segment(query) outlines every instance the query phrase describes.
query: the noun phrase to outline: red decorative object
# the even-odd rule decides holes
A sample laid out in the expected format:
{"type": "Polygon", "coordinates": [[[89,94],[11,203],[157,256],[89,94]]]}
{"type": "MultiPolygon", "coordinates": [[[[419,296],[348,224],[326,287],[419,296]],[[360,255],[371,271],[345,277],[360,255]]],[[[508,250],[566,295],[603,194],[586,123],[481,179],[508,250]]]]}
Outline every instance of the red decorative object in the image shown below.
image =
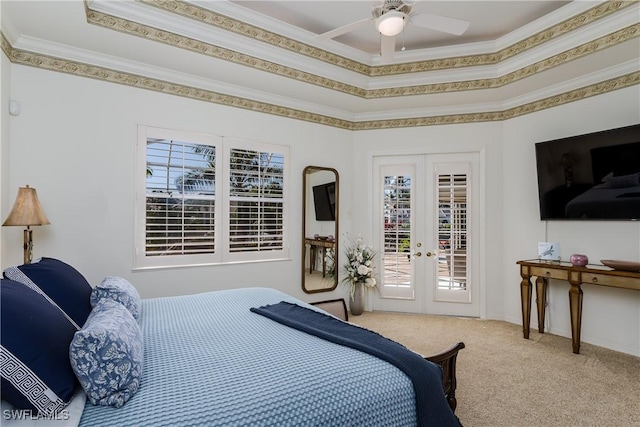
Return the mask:
{"type": "Polygon", "coordinates": [[[580,266],[585,267],[588,263],[588,258],[586,255],[582,254],[575,254],[571,255],[570,260],[571,264],[575,266],[580,266]]]}

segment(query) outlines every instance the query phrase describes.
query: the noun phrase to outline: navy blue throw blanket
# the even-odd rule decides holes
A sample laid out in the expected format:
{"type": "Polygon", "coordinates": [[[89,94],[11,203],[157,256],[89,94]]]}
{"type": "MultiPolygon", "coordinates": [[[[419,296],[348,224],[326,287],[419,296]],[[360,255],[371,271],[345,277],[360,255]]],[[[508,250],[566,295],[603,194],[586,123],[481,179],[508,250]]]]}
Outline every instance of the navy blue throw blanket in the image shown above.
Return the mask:
{"type": "Polygon", "coordinates": [[[416,405],[418,425],[443,427],[448,426],[460,426],[459,421],[450,408],[446,400],[442,383],[442,371],[439,366],[423,358],[400,344],[374,332],[342,321],[331,316],[294,304],[283,301],[277,304],[249,309],[253,312],[262,315],[282,324],[324,339],[334,343],[346,346],[372,355],[394,365],[409,377],[413,385],[416,398],[416,405]]]}

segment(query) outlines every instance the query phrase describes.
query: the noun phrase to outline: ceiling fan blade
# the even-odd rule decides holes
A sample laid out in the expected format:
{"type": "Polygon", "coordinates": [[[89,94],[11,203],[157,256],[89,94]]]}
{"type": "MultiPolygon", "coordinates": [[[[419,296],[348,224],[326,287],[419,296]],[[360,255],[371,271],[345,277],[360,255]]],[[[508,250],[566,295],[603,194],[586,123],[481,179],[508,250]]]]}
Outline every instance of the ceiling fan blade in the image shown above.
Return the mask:
{"type": "Polygon", "coordinates": [[[418,13],[410,17],[411,22],[419,26],[431,29],[438,31],[456,35],[461,35],[466,31],[470,24],[470,22],[465,20],[424,13],[418,13]]]}
{"type": "Polygon", "coordinates": [[[316,38],[327,39],[331,39],[369,24],[374,18],[367,18],[362,20],[356,21],[346,25],[337,28],[321,34],[317,35],[316,38]]]}
{"type": "Polygon", "coordinates": [[[392,58],[395,52],[395,36],[387,36],[381,35],[381,55],[383,59],[388,59],[392,58]]]}

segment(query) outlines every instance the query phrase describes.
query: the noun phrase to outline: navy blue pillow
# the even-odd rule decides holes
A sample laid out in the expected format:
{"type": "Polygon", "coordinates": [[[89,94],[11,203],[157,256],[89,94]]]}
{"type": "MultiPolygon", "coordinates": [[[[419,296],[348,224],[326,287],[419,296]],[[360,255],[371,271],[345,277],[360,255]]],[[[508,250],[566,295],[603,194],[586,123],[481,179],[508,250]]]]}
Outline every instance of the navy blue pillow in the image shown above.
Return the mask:
{"type": "Polygon", "coordinates": [[[83,275],[71,266],[57,259],[43,257],[35,262],[7,268],[4,272],[4,277],[21,283],[40,293],[53,304],[63,311],[78,331],[81,329],[91,310],[90,299],[92,288],[83,275]]]}
{"type": "Polygon", "coordinates": [[[44,297],[20,283],[2,278],[0,282],[0,377],[2,399],[7,401],[19,409],[29,409],[45,416],[52,416],[68,405],[78,384],[69,360],[69,347],[76,329],[58,309],[47,301],[44,297]]]}

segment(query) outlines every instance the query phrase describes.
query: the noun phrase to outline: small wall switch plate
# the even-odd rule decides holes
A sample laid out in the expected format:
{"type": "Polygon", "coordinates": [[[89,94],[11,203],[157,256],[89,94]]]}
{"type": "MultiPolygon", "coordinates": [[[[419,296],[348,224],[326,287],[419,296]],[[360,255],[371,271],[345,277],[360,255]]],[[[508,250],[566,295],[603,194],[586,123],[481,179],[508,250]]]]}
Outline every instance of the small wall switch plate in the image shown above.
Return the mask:
{"type": "Polygon", "coordinates": [[[19,115],[21,110],[20,108],[20,104],[18,101],[14,100],[9,100],[9,113],[14,116],[15,116],[19,115]]]}

